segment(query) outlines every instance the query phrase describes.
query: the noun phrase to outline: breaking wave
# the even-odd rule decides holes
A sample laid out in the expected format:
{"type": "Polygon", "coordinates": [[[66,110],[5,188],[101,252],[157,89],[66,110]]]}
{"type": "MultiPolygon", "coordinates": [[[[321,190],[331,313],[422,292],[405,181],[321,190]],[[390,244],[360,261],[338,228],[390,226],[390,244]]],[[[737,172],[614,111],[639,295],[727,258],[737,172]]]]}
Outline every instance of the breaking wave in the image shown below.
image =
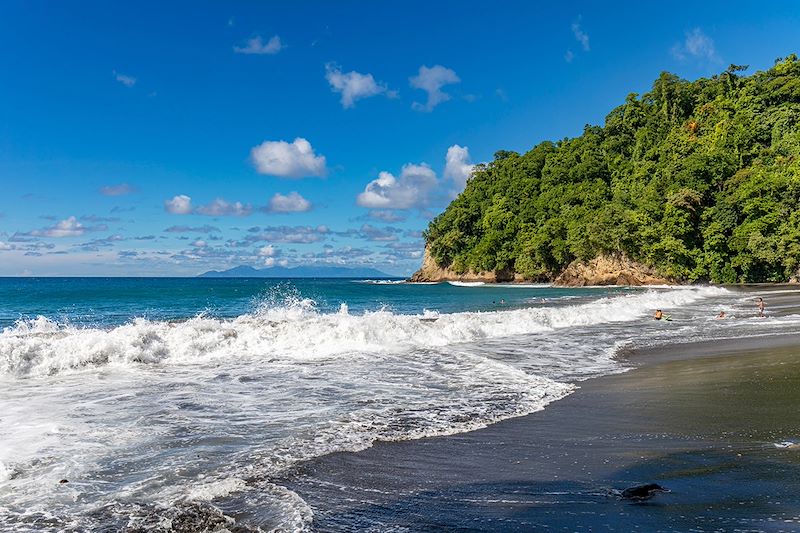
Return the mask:
{"type": "Polygon", "coordinates": [[[202,315],[183,321],[156,321],[140,318],[113,328],[78,327],[41,316],[31,320],[22,320],[0,333],[0,376],[42,376],[106,365],[187,364],[221,358],[260,358],[284,360],[310,360],[335,357],[350,353],[374,353],[403,352],[495,338],[536,333],[570,327],[636,320],[650,313],[656,307],[668,308],[687,304],[702,298],[728,292],[720,288],[704,287],[654,291],[599,299],[588,303],[559,307],[540,307],[488,312],[466,312],[447,314],[402,315],[383,310],[352,315],[344,303],[337,313],[320,313],[310,299],[294,299],[279,305],[270,305],[232,319],[220,319],[202,315]]]}

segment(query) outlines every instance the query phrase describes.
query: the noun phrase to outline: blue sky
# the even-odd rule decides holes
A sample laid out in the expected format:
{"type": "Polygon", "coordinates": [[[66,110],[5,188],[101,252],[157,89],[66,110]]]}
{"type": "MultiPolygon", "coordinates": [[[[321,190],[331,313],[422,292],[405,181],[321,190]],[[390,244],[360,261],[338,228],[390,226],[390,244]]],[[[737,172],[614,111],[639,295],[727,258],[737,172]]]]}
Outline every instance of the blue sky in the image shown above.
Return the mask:
{"type": "Polygon", "coordinates": [[[497,149],[525,151],[541,141],[579,135],[585,123],[596,124],[630,92],[645,92],[663,69],[689,79],[715,74],[733,63],[750,65],[750,72],[769,67],[776,58],[800,50],[800,4],[793,2],[749,3],[732,8],[729,2],[653,4],[583,2],[555,5],[526,2],[241,2],[3,1],[0,9],[0,275],[191,275],[246,263],[255,267],[324,263],[374,266],[392,274],[409,274],[419,265],[423,244],[420,232],[461,188],[472,164],[489,160],[497,149]]]}

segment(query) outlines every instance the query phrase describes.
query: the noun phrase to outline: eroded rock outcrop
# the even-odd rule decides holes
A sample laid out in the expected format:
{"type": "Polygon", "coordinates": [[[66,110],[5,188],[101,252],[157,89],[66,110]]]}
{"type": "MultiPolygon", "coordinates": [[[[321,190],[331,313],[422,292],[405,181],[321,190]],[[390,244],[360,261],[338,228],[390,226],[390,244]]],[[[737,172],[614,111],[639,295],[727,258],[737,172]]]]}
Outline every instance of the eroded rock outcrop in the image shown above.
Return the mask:
{"type": "Polygon", "coordinates": [[[662,276],[652,268],[632,260],[623,253],[603,255],[587,262],[574,261],[555,279],[554,284],[561,286],[618,285],[639,285],[674,284],[678,281],[662,276]]]}
{"type": "Polygon", "coordinates": [[[470,271],[462,274],[457,273],[451,269],[440,267],[430,253],[428,248],[426,247],[421,268],[410,277],[409,281],[414,282],[437,282],[446,281],[485,282],[489,283],[523,281],[522,277],[510,270],[475,272],[470,271]]]}

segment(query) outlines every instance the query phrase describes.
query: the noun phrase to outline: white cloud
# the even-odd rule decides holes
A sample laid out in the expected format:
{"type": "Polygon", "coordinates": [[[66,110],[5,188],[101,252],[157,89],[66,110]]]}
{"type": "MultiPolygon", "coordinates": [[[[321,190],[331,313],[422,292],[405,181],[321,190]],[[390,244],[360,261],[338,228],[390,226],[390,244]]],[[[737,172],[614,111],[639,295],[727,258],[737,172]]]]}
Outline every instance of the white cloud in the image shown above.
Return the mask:
{"type": "Polygon", "coordinates": [[[403,165],[399,178],[385,171],[379,173],[379,177],[367,184],[364,191],[357,196],[357,205],[374,209],[406,209],[425,206],[429,204],[431,194],[438,184],[436,173],[425,163],[420,165],[412,164],[403,165]]]}
{"type": "Polygon", "coordinates": [[[271,198],[268,207],[268,211],[278,213],[306,212],[310,210],[312,206],[311,202],[304,198],[298,193],[293,191],[287,195],[284,195],[277,193],[271,198]]]}
{"type": "Polygon", "coordinates": [[[208,204],[202,205],[196,208],[195,211],[198,214],[208,216],[247,216],[251,214],[253,208],[248,204],[244,204],[238,201],[231,203],[222,198],[217,198],[208,204]]]}
{"type": "Polygon", "coordinates": [[[391,98],[397,95],[396,91],[390,91],[386,84],[377,82],[371,74],[364,74],[353,71],[347,73],[343,73],[340,67],[334,63],[328,63],[326,66],[326,79],[329,83],[333,91],[341,94],[341,104],[345,109],[353,107],[357,100],[377,95],[384,94],[391,98]]]}
{"type": "Polygon", "coordinates": [[[267,245],[259,249],[259,256],[266,257],[273,257],[277,254],[277,250],[271,245],[267,245]]]}
{"type": "Polygon", "coordinates": [[[15,247],[7,243],[0,241],[0,251],[4,251],[13,250],[14,248],[15,247]]]}
{"type": "Polygon", "coordinates": [[[285,46],[277,34],[268,40],[265,44],[260,36],[255,36],[247,41],[246,46],[242,47],[234,46],[233,49],[236,53],[262,55],[272,55],[276,54],[285,47],[285,46]]]}
{"type": "Polygon", "coordinates": [[[115,80],[127,87],[132,87],[136,84],[137,80],[135,77],[119,73],[115,70],[113,70],[112,73],[114,76],[115,80]]]}
{"type": "Polygon", "coordinates": [[[164,206],[166,211],[172,214],[176,214],[183,215],[191,213],[192,209],[191,204],[191,197],[184,195],[176,195],[170,200],[164,201],[164,206]]]}
{"type": "Polygon", "coordinates": [[[446,164],[444,172],[444,178],[452,181],[455,187],[455,194],[459,193],[464,190],[467,180],[470,176],[475,166],[469,162],[469,148],[456,145],[449,147],[446,156],[446,164]]]}
{"type": "Polygon", "coordinates": [[[100,189],[100,193],[105,196],[120,196],[130,194],[135,192],[135,188],[126,183],[121,183],[123,184],[105,186],[100,189]]]}
{"type": "Polygon", "coordinates": [[[686,32],[684,41],[675,44],[671,50],[673,56],[679,60],[684,60],[690,57],[696,59],[708,61],[716,63],[720,61],[715,46],[714,41],[709,37],[699,28],[694,28],[693,30],[686,32]]]}
{"type": "Polygon", "coordinates": [[[402,167],[399,177],[385,171],[380,172],[378,178],[368,183],[364,191],[357,195],[356,204],[371,209],[367,216],[386,221],[391,221],[403,219],[390,210],[397,210],[426,207],[434,200],[442,199],[446,193],[453,197],[457,196],[463,189],[475,166],[470,161],[469,148],[458,145],[452,145],[447,149],[443,180],[439,180],[429,164],[407,164],[402,167]],[[446,182],[453,183],[449,191],[445,191],[446,182]]]}
{"type": "Polygon", "coordinates": [[[461,81],[454,71],[438,64],[430,68],[424,65],[420,67],[418,75],[409,79],[411,87],[426,91],[428,95],[427,101],[424,105],[418,102],[413,102],[412,107],[416,110],[430,112],[439,104],[450,99],[450,95],[441,91],[442,87],[449,84],[459,83],[461,81]]]}
{"type": "Polygon", "coordinates": [[[565,61],[569,63],[571,63],[574,58],[574,54],[571,50],[567,50],[567,51],[564,56],[565,61]]]}
{"type": "Polygon", "coordinates": [[[267,257],[263,262],[265,266],[269,267],[273,267],[275,264],[275,258],[271,257],[267,257]]]}
{"type": "Polygon", "coordinates": [[[76,216],[70,216],[51,227],[40,230],[31,231],[29,235],[38,236],[52,237],[56,238],[82,236],[86,232],[87,228],[77,221],[76,216]]]}
{"type": "Polygon", "coordinates": [[[577,41],[581,43],[582,48],[586,51],[590,50],[589,38],[588,34],[583,31],[581,27],[579,22],[574,22],[571,27],[573,33],[577,41]]]}
{"type": "Polygon", "coordinates": [[[298,137],[291,143],[284,141],[266,141],[251,149],[251,158],[258,172],[264,174],[288,178],[317,177],[324,177],[327,173],[325,156],[315,154],[311,145],[306,139],[298,137]]]}

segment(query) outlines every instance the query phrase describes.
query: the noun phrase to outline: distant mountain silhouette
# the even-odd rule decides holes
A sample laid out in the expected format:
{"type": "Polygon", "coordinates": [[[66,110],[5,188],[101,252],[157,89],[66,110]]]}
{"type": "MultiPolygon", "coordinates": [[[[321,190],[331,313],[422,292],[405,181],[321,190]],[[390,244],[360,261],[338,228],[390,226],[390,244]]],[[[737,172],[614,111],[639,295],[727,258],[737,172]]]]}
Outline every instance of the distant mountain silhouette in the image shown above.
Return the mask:
{"type": "Polygon", "coordinates": [[[246,277],[261,278],[391,278],[396,277],[372,268],[327,266],[312,266],[284,267],[278,266],[262,269],[257,269],[250,266],[241,265],[224,271],[209,271],[197,276],[204,278],[242,278],[246,277]]]}

